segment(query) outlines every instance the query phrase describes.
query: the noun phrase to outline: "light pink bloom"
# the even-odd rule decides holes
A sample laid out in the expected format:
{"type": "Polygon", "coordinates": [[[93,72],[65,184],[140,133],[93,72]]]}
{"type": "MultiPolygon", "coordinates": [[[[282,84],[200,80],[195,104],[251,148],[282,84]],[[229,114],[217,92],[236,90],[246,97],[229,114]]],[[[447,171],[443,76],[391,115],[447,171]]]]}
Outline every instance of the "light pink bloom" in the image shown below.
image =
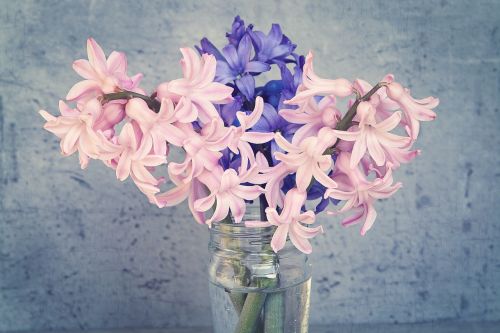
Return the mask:
{"type": "Polygon", "coordinates": [[[94,122],[93,128],[97,131],[102,131],[107,138],[111,138],[115,132],[114,127],[119,123],[125,118],[125,111],[124,106],[122,101],[113,101],[109,102],[102,106],[102,111],[99,116],[94,122]]]}
{"type": "Polygon", "coordinates": [[[372,227],[377,215],[373,205],[375,199],[382,199],[387,198],[394,194],[402,185],[399,183],[393,184],[392,171],[389,165],[384,177],[369,181],[359,167],[351,168],[349,164],[351,157],[349,153],[345,152],[341,152],[337,158],[334,173],[332,177],[338,185],[338,188],[332,189],[327,189],[324,196],[325,198],[329,197],[340,200],[345,200],[346,202],[339,212],[345,212],[351,210],[355,211],[354,215],[342,221],[342,224],[346,226],[360,222],[364,219],[364,223],[361,229],[362,236],[372,227]]]}
{"type": "Polygon", "coordinates": [[[186,183],[190,182],[192,178],[198,177],[204,170],[213,170],[218,164],[218,162],[222,155],[220,151],[228,147],[232,139],[232,131],[224,126],[222,119],[218,118],[213,118],[210,122],[204,125],[200,133],[194,131],[191,124],[177,124],[176,129],[178,130],[165,132],[166,137],[169,142],[184,149],[186,154],[185,159],[182,163],[175,163],[171,162],[168,167],[171,174],[177,177],[182,177],[186,183]]]}
{"type": "MultiPolygon", "coordinates": [[[[400,108],[398,104],[392,100],[387,97],[387,87],[383,87],[378,89],[376,93],[372,95],[368,102],[371,103],[376,110],[375,116],[377,121],[385,120],[387,118],[392,115],[392,113],[400,108]]],[[[373,87],[372,85],[365,81],[361,79],[355,79],[353,86],[359,93],[362,96],[368,93],[373,87]]],[[[390,83],[394,82],[394,77],[392,74],[388,74],[382,78],[381,82],[390,83]]]]}
{"type": "Polygon", "coordinates": [[[246,208],[244,200],[254,200],[260,196],[264,191],[259,185],[241,185],[247,181],[238,175],[234,169],[223,170],[220,166],[213,171],[213,175],[217,177],[218,181],[212,186],[208,186],[211,194],[194,202],[194,208],[198,211],[205,212],[211,209],[216,203],[214,213],[212,217],[205,222],[209,225],[214,222],[218,222],[222,220],[231,212],[236,223],[241,222],[246,208]]]}
{"type": "Polygon", "coordinates": [[[87,46],[88,60],[83,59],[77,60],[73,63],[73,69],[86,80],[79,82],[72,87],[68,93],[66,99],[71,101],[78,100],[85,100],[100,95],[124,90],[135,91],[142,77],[142,74],[137,74],[131,78],[127,74],[127,62],[126,57],[122,52],[113,51],[107,59],[101,47],[96,43],[94,39],[90,38],[87,41],[87,46]]]}
{"type": "Polygon", "coordinates": [[[295,133],[292,139],[292,144],[297,144],[301,142],[306,138],[312,136],[316,136],[321,128],[326,127],[334,129],[341,117],[341,113],[335,106],[336,101],[334,96],[328,96],[321,99],[321,100],[318,104],[313,97],[298,110],[286,109],[279,110],[279,113],[284,119],[291,123],[303,125],[295,133]]]}
{"type": "Polygon", "coordinates": [[[159,155],[150,155],[149,152],[143,149],[139,149],[140,135],[139,131],[134,126],[132,123],[126,123],[123,127],[118,138],[118,148],[121,154],[117,157],[116,176],[121,181],[127,179],[129,175],[131,175],[140,182],[157,186],[159,182],[150,172],[148,168],[157,166],[166,163],[166,159],[165,156],[159,155]]]}
{"type": "Polygon", "coordinates": [[[271,241],[271,246],[276,253],[284,247],[288,236],[294,246],[302,252],[308,254],[312,253],[312,248],[308,239],[310,239],[323,232],[322,226],[310,228],[303,224],[309,225],[315,223],[315,215],[313,211],[302,212],[301,209],[305,203],[306,197],[306,192],[301,192],[296,188],[288,191],[285,197],[284,206],[279,214],[275,208],[269,207],[266,210],[266,215],[268,222],[254,221],[246,222],[246,225],[252,227],[263,227],[272,225],[277,226],[276,230],[271,241]]]}
{"type": "Polygon", "coordinates": [[[88,166],[89,158],[100,158],[104,159],[112,158],[99,148],[105,140],[103,136],[98,134],[93,128],[95,121],[99,119],[102,113],[102,107],[100,103],[96,98],[83,105],[83,110],[72,109],[62,101],[58,102],[61,116],[55,117],[43,110],[39,112],[46,121],[44,128],[61,139],[60,145],[62,154],[68,156],[78,151],[80,163],[82,170],[88,166]]]}
{"type": "Polygon", "coordinates": [[[360,123],[355,127],[354,131],[343,131],[335,130],[335,135],[342,140],[351,141],[355,141],[352,152],[351,160],[350,164],[351,168],[355,168],[367,151],[379,167],[386,163],[386,157],[393,148],[401,148],[409,145],[411,139],[390,133],[401,121],[401,112],[395,112],[389,117],[377,124],[375,117],[375,108],[368,102],[361,102],[357,108],[357,115],[360,123]]]}
{"type": "Polygon", "coordinates": [[[179,105],[176,106],[176,116],[178,121],[187,123],[192,122],[199,118],[204,123],[208,122],[213,118],[218,118],[219,115],[213,103],[218,104],[225,104],[231,101],[233,88],[214,81],[216,68],[216,60],[213,55],[203,54],[200,58],[196,52],[190,48],[181,48],[180,50],[183,55],[181,62],[184,78],[171,81],[160,84],[157,89],[157,94],[158,98],[169,98],[179,105]]]}
{"type": "Polygon", "coordinates": [[[329,171],[332,165],[332,159],[330,155],[323,155],[326,149],[334,145],[337,139],[332,129],[324,128],[319,131],[317,136],[309,137],[305,139],[297,145],[290,144],[280,133],[276,133],[275,138],[276,142],[287,154],[276,152],[275,155],[276,159],[282,162],[286,166],[290,173],[296,172],[296,182],[298,191],[305,192],[310,184],[313,177],[324,186],[328,188],[332,188],[336,187],[335,182],[324,173],[329,171]]]}
{"type": "Polygon", "coordinates": [[[392,100],[398,103],[404,113],[404,119],[409,128],[409,130],[412,140],[416,140],[419,133],[420,125],[419,121],[431,121],[436,118],[436,114],[431,110],[439,105],[439,99],[434,97],[429,97],[419,100],[415,99],[410,95],[408,90],[404,89],[398,82],[392,82],[387,87],[387,96],[392,100]]]}
{"type": "Polygon", "coordinates": [[[315,74],[313,67],[313,55],[310,51],[306,58],[306,60],[303,69],[303,81],[296,95],[291,99],[285,102],[288,104],[295,104],[299,105],[304,103],[310,98],[314,96],[321,96],[334,95],[340,97],[345,97],[351,95],[353,91],[351,82],[342,78],[333,80],[322,78],[315,74]]]}
{"type": "Polygon", "coordinates": [[[157,114],[149,108],[144,100],[138,98],[130,99],[126,106],[126,114],[132,119],[137,122],[141,130],[143,136],[142,137],[141,149],[145,149],[146,152],[153,150],[154,154],[159,155],[167,155],[167,140],[169,136],[167,133],[172,132],[179,133],[180,129],[171,124],[175,123],[174,106],[171,100],[166,99],[162,99],[160,110],[157,114]]]}
{"type": "Polygon", "coordinates": [[[255,164],[255,157],[252,149],[250,143],[257,144],[262,144],[271,141],[274,137],[274,133],[257,132],[249,131],[258,121],[261,117],[264,109],[264,105],[262,97],[260,96],[256,98],[254,110],[248,116],[245,112],[239,111],[236,115],[240,125],[239,127],[232,126],[231,129],[233,133],[232,140],[229,148],[236,154],[240,154],[241,158],[241,165],[240,172],[244,172],[248,169],[248,165],[255,164]]]}
{"type": "MultiPolygon", "coordinates": [[[[199,199],[206,196],[208,193],[207,187],[196,178],[191,179],[189,182],[176,181],[175,177],[172,178],[176,186],[168,191],[160,194],[157,194],[154,199],[159,208],[165,207],[169,207],[177,205],[187,199],[188,199],[188,205],[191,212],[196,221],[200,224],[205,224],[206,220],[205,213],[198,211],[194,208],[194,203],[199,199]]],[[[206,169],[203,173],[210,173],[206,169]]],[[[199,178],[204,178],[202,173],[199,178]]]]}

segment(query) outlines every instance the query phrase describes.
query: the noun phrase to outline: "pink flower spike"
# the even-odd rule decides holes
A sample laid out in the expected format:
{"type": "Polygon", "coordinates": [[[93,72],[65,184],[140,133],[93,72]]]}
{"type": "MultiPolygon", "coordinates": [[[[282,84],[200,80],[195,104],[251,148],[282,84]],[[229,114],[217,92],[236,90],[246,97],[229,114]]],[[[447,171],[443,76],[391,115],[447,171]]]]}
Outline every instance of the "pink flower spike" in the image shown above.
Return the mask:
{"type": "Polygon", "coordinates": [[[356,131],[341,131],[335,130],[335,135],[343,140],[350,141],[355,141],[352,152],[351,160],[350,164],[351,168],[355,168],[363,157],[367,151],[379,167],[386,163],[386,155],[390,154],[390,151],[395,148],[401,148],[409,145],[410,139],[406,137],[399,136],[388,132],[400,124],[401,116],[401,112],[396,112],[386,119],[378,123],[375,121],[375,108],[368,102],[361,102],[357,109],[357,115],[360,121],[356,131]]]}
{"type": "Polygon", "coordinates": [[[87,46],[88,60],[81,59],[77,60],[73,63],[73,69],[81,76],[86,79],[75,84],[67,94],[66,99],[70,101],[85,101],[96,96],[123,90],[135,91],[142,77],[142,73],[130,78],[127,74],[127,61],[125,55],[119,52],[113,51],[107,60],[102,48],[91,37],[87,41],[87,46]]]}
{"type": "MultiPolygon", "coordinates": [[[[305,202],[307,196],[305,192],[301,192],[296,188],[288,191],[285,197],[284,205],[280,215],[275,208],[267,207],[266,212],[268,223],[277,227],[274,235],[271,241],[271,246],[275,252],[280,251],[285,245],[288,235],[292,243],[298,249],[302,252],[308,254],[312,253],[312,248],[309,239],[324,231],[321,226],[311,228],[303,225],[304,224],[309,225],[314,223],[315,219],[315,214],[311,211],[301,212],[301,209],[305,202]]],[[[259,223],[254,226],[265,226],[259,223]]]]}
{"type": "Polygon", "coordinates": [[[306,89],[300,89],[295,97],[285,102],[287,104],[302,104],[310,98],[314,96],[321,96],[334,95],[340,97],[345,97],[351,95],[353,91],[351,82],[342,78],[333,80],[321,78],[315,74],[313,67],[313,53],[309,51],[303,69],[303,81],[302,86],[306,89]]]}
{"type": "Polygon", "coordinates": [[[387,96],[392,100],[398,103],[405,115],[405,122],[409,125],[411,137],[414,141],[418,137],[420,125],[419,121],[431,121],[436,118],[436,114],[431,110],[439,105],[439,99],[432,97],[428,97],[420,100],[414,99],[398,82],[393,82],[387,86],[387,96]]]}
{"type": "Polygon", "coordinates": [[[196,52],[190,48],[180,48],[183,55],[181,62],[184,78],[160,84],[157,89],[158,98],[169,98],[182,105],[182,116],[178,116],[177,120],[180,122],[192,122],[198,118],[204,123],[208,122],[213,118],[219,118],[219,115],[213,103],[220,104],[224,104],[228,103],[233,99],[231,95],[233,88],[214,81],[216,68],[216,60],[213,55],[203,54],[200,58],[196,52]]]}

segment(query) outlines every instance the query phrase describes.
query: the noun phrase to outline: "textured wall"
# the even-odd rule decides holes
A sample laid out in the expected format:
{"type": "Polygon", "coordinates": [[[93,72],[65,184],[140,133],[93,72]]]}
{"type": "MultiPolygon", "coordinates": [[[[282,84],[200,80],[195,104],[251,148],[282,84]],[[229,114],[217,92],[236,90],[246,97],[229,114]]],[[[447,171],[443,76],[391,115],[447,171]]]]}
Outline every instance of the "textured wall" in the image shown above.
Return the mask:
{"type": "Polygon", "coordinates": [[[80,171],[76,157],[61,158],[56,138],[41,129],[42,120],[35,111],[43,107],[56,113],[58,100],[78,78],[71,70],[72,60],[85,56],[85,38],[93,35],[107,52],[113,49],[127,51],[131,72],[144,72],[146,89],[178,75],[179,46],[194,45],[203,35],[220,44],[236,13],[266,31],[272,22],[279,22],[303,54],[310,48],[317,52],[316,71],[325,76],[363,77],[373,82],[391,71],[418,96],[437,95],[441,100],[438,121],[423,126],[420,143],[424,153],[413,164],[403,168],[397,175],[405,185],[394,198],[379,204],[379,218],[373,230],[362,239],[357,228],[343,229],[333,218],[320,219],[329,232],[315,240],[312,322],[319,324],[338,322],[410,322],[444,320],[477,321],[500,320],[500,230],[498,212],[500,176],[498,148],[500,144],[499,87],[500,3],[496,1],[425,1],[265,2],[247,1],[236,4],[223,1],[0,1],[0,330],[203,325],[210,322],[209,301],[204,271],[207,254],[207,231],[193,222],[185,205],[161,210],[150,205],[132,184],[116,182],[112,171],[95,162],[85,171],[80,171]]]}

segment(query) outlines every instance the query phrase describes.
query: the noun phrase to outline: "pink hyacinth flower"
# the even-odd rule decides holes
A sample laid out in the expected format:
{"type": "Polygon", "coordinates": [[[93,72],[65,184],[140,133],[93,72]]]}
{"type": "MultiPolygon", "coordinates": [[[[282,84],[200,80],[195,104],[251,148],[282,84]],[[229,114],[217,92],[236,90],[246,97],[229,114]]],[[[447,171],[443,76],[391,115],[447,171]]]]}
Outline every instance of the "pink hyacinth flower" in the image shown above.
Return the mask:
{"type": "MultiPolygon", "coordinates": [[[[136,129],[132,123],[126,123],[123,127],[118,138],[118,144],[117,149],[120,155],[116,158],[117,162],[116,169],[116,177],[120,180],[125,180],[130,176],[141,184],[149,184],[153,186],[156,186],[161,182],[153,176],[148,168],[158,166],[167,162],[164,155],[150,155],[148,150],[140,149],[139,145],[141,138],[141,134],[137,128],[136,129]]],[[[152,195],[157,191],[153,191],[154,193],[149,193],[152,195]]]]}
{"type": "MultiPolygon", "coordinates": [[[[194,208],[194,203],[199,199],[205,197],[208,193],[206,186],[196,178],[191,179],[189,182],[178,181],[174,176],[172,179],[176,185],[175,187],[165,192],[155,196],[154,201],[159,208],[175,206],[187,199],[189,208],[196,222],[200,224],[205,224],[206,220],[205,213],[198,211],[194,208]]],[[[203,174],[199,176],[202,178],[203,174]]]]}
{"type": "Polygon", "coordinates": [[[233,88],[214,81],[216,69],[216,60],[213,55],[203,54],[200,58],[196,52],[190,48],[181,48],[180,50],[183,55],[181,62],[184,78],[171,81],[160,84],[157,89],[157,95],[159,99],[168,98],[177,103],[176,112],[177,120],[181,122],[189,123],[199,119],[204,123],[208,122],[213,118],[218,118],[219,115],[213,103],[218,104],[225,104],[229,102],[233,99],[231,95],[233,88]]]}
{"type": "Polygon", "coordinates": [[[294,246],[302,252],[308,254],[312,253],[312,246],[308,240],[323,232],[322,226],[312,227],[308,227],[303,224],[310,225],[315,222],[315,215],[313,211],[302,212],[301,209],[305,202],[307,196],[305,192],[301,192],[296,188],[288,191],[285,197],[284,205],[280,214],[275,208],[267,207],[266,212],[267,222],[255,221],[246,222],[246,226],[253,227],[263,227],[272,225],[277,226],[276,230],[271,241],[271,246],[276,253],[284,247],[288,236],[294,246]]]}
{"type": "Polygon", "coordinates": [[[182,177],[185,183],[189,183],[193,178],[197,177],[205,170],[211,171],[218,165],[218,161],[222,156],[221,150],[226,149],[232,140],[232,131],[224,126],[222,119],[218,118],[213,118],[209,123],[205,124],[200,133],[194,131],[191,124],[178,124],[174,127],[177,129],[165,133],[166,137],[169,142],[184,149],[186,153],[185,160],[181,163],[177,163],[171,162],[168,167],[171,175],[175,177],[182,177]]]}
{"type": "Polygon", "coordinates": [[[285,102],[287,104],[295,104],[300,105],[307,101],[310,98],[314,96],[324,96],[333,95],[339,97],[345,97],[351,95],[353,91],[352,82],[342,78],[333,80],[331,79],[324,79],[315,74],[313,67],[313,53],[309,51],[303,69],[303,81],[295,96],[291,99],[285,102]]]}
{"type": "MultiPolygon", "coordinates": [[[[392,113],[401,108],[396,102],[392,100],[387,97],[387,87],[383,87],[378,89],[375,94],[371,96],[368,102],[370,102],[376,110],[376,114],[375,116],[377,121],[385,120],[387,118],[392,115],[392,113]]],[[[356,79],[353,85],[354,89],[362,96],[368,93],[373,87],[371,84],[361,79],[356,79]]],[[[391,74],[386,74],[380,82],[388,83],[392,83],[394,80],[394,76],[391,74]]]]}
{"type": "Polygon", "coordinates": [[[249,131],[258,121],[261,117],[264,109],[264,103],[262,97],[258,96],[255,101],[255,106],[253,111],[248,116],[245,112],[239,111],[236,115],[240,125],[239,127],[232,126],[231,128],[233,135],[231,143],[229,147],[235,154],[239,154],[241,158],[241,163],[240,172],[245,172],[248,168],[248,166],[255,163],[255,156],[250,143],[255,144],[262,144],[271,141],[274,137],[274,133],[257,132],[249,131]]]}
{"type": "Polygon", "coordinates": [[[343,131],[335,130],[335,135],[342,140],[351,141],[355,142],[353,147],[351,160],[350,164],[351,168],[355,168],[367,151],[378,166],[384,165],[386,161],[386,155],[394,148],[401,148],[409,145],[410,141],[409,137],[402,137],[388,132],[400,124],[401,118],[401,112],[395,112],[389,117],[377,124],[375,117],[375,108],[368,102],[361,102],[357,108],[357,116],[359,120],[359,125],[352,131],[343,131]]]}
{"type": "Polygon", "coordinates": [[[291,123],[303,125],[295,133],[292,139],[292,144],[297,144],[301,142],[306,138],[312,136],[316,136],[321,128],[326,127],[334,129],[341,117],[341,113],[335,106],[336,101],[334,96],[328,96],[321,99],[321,100],[318,104],[315,99],[311,99],[298,110],[286,109],[279,110],[279,113],[284,119],[291,123]]]}
{"type": "Polygon", "coordinates": [[[241,222],[246,208],[245,200],[253,200],[259,197],[264,191],[259,185],[241,185],[247,181],[238,175],[234,169],[223,170],[221,166],[212,172],[218,179],[214,186],[209,186],[211,193],[205,197],[195,201],[194,206],[197,211],[205,212],[211,209],[216,203],[214,213],[212,217],[205,222],[210,225],[214,222],[218,222],[222,220],[231,212],[236,223],[241,222]]]}
{"type": "Polygon", "coordinates": [[[418,136],[420,127],[420,121],[433,121],[436,117],[436,113],[431,110],[439,105],[439,99],[434,97],[429,97],[418,100],[413,98],[406,89],[404,89],[398,82],[392,82],[387,87],[387,96],[392,100],[398,103],[404,113],[404,119],[409,128],[410,133],[412,140],[416,140],[418,136]]]}
{"type": "Polygon", "coordinates": [[[126,114],[138,124],[142,132],[143,136],[141,147],[143,149],[147,152],[153,150],[155,155],[167,155],[167,140],[169,136],[167,133],[172,132],[178,132],[179,130],[172,124],[175,120],[174,106],[171,100],[166,99],[162,99],[160,110],[157,114],[149,108],[144,100],[138,98],[130,99],[126,106],[126,114]]]}
{"type": "Polygon", "coordinates": [[[73,69],[81,76],[86,79],[75,84],[68,93],[66,99],[72,101],[79,100],[83,100],[100,95],[124,90],[135,91],[139,83],[142,78],[142,74],[137,74],[131,78],[127,74],[127,60],[125,55],[121,52],[113,51],[107,59],[102,49],[93,38],[87,39],[87,46],[88,60],[83,59],[77,60],[73,63],[73,69]]]}
{"type": "Polygon", "coordinates": [[[332,189],[327,189],[324,196],[325,198],[329,197],[340,200],[347,201],[338,212],[344,212],[354,210],[354,215],[342,221],[342,225],[346,226],[365,221],[361,229],[362,236],[372,227],[377,215],[373,204],[376,199],[383,199],[391,196],[402,186],[400,182],[393,185],[392,171],[390,165],[383,178],[378,178],[372,181],[367,180],[366,177],[359,167],[351,168],[349,164],[351,157],[349,153],[345,152],[341,152],[337,158],[335,166],[335,171],[332,177],[338,183],[338,188],[332,189]]]}
{"type": "Polygon", "coordinates": [[[287,154],[276,152],[275,155],[276,159],[282,162],[286,166],[290,173],[296,172],[296,180],[297,188],[304,193],[310,184],[313,177],[324,186],[328,188],[336,188],[336,183],[324,173],[329,171],[332,165],[332,159],[330,155],[323,155],[326,149],[334,145],[337,140],[333,130],[328,128],[324,128],[319,131],[317,136],[309,137],[305,139],[297,145],[290,144],[280,133],[276,133],[275,138],[276,142],[287,154]]]}
{"type": "Polygon", "coordinates": [[[72,109],[62,101],[58,102],[61,116],[55,117],[41,109],[40,114],[46,121],[44,128],[61,139],[60,145],[62,154],[66,156],[71,155],[78,150],[80,163],[82,170],[88,166],[89,158],[99,159],[108,159],[113,157],[113,154],[109,155],[99,148],[103,145],[104,137],[96,132],[93,128],[95,121],[99,119],[102,113],[102,107],[100,103],[97,99],[93,99],[83,105],[83,110],[72,109]]]}

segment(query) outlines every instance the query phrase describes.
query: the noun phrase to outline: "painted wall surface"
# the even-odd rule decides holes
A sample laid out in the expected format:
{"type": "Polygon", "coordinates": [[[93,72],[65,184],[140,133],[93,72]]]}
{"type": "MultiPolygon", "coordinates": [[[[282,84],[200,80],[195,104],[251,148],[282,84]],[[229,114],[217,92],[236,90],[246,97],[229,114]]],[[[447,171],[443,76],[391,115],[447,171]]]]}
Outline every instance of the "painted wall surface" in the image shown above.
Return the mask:
{"type": "Polygon", "coordinates": [[[186,205],[161,210],[150,205],[131,183],[118,183],[111,170],[96,162],[85,171],[80,170],[76,157],[61,158],[56,138],[41,129],[43,121],[36,112],[42,107],[56,114],[58,101],[79,78],[71,69],[72,60],[85,57],[85,39],[92,35],[109,53],[113,48],[127,52],[131,73],[144,72],[146,89],[180,75],[178,47],[195,45],[204,35],[220,46],[236,13],[266,32],[277,21],[303,54],[312,48],[316,53],[315,69],[324,77],[362,77],[374,83],[390,71],[417,96],[435,95],[441,99],[437,122],[423,125],[419,146],[424,152],[413,164],[403,167],[396,175],[405,185],[393,198],[378,204],[379,219],[366,237],[360,237],[358,227],[343,229],[333,217],[320,218],[328,233],[314,239],[314,272],[311,319],[313,324],[438,321],[442,320],[475,321],[500,320],[500,277],[499,158],[500,134],[499,89],[500,1],[240,1],[0,1],[0,330],[197,326],[211,323],[205,271],[208,231],[193,222],[186,205]]]}

